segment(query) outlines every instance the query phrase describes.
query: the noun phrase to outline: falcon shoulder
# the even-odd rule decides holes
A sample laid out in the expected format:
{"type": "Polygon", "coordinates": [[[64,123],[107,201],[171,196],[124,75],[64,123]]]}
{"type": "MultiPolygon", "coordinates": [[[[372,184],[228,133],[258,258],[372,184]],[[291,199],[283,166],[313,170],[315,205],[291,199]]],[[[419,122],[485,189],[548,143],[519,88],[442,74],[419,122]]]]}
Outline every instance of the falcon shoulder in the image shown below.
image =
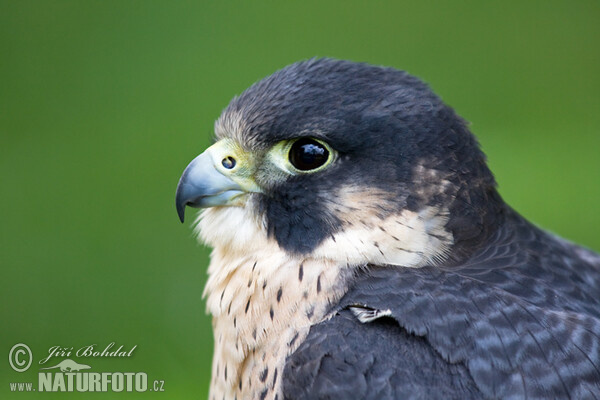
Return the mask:
{"type": "Polygon", "coordinates": [[[403,268],[371,265],[359,275],[355,284],[341,301],[332,318],[312,328],[306,340],[287,360],[283,385],[285,397],[291,399],[354,398],[555,398],[599,399],[600,393],[600,263],[597,255],[538,229],[510,210],[504,224],[483,247],[462,264],[419,268],[403,268]]]}
{"type": "Polygon", "coordinates": [[[308,337],[289,360],[284,371],[283,389],[287,399],[407,399],[422,398],[477,399],[482,397],[464,363],[448,363],[424,338],[409,333],[392,318],[384,317],[367,324],[361,324],[349,309],[340,310],[333,318],[313,327],[308,337]]]}

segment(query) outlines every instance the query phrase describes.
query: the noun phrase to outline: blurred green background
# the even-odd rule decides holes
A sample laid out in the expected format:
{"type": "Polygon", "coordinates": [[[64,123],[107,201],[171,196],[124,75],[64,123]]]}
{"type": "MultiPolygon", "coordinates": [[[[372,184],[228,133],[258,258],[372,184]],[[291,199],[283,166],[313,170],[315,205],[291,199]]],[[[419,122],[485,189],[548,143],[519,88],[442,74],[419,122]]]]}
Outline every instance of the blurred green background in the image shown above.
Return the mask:
{"type": "MultiPolygon", "coordinates": [[[[113,394],[98,397],[205,398],[208,390],[212,344],[211,326],[201,295],[206,276],[208,250],[194,242],[189,224],[180,225],[174,207],[175,186],[185,165],[211,142],[213,122],[230,99],[255,81],[292,62],[315,56],[329,56],[398,67],[421,77],[468,121],[484,147],[505,199],[530,220],[569,239],[600,251],[600,156],[600,5],[599,1],[410,2],[293,2],[99,1],[0,1],[0,280],[1,326],[0,337],[0,398],[64,398],[64,394],[10,394],[8,382],[37,382],[37,361],[54,345],[78,348],[96,342],[101,348],[111,342],[137,348],[132,359],[88,359],[94,371],[146,371],[149,378],[165,380],[165,393],[113,394]],[[34,367],[19,375],[5,362],[11,346],[19,341],[28,344],[34,352],[34,367]]],[[[89,394],[73,393],[66,398],[89,398],[89,394]]]]}

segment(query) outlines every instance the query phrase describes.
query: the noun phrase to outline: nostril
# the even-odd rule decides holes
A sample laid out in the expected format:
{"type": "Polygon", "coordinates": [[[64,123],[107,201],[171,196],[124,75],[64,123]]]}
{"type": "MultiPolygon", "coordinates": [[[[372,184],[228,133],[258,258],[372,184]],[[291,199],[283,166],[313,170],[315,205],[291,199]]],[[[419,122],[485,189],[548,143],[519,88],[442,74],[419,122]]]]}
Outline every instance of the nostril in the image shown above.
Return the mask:
{"type": "Polygon", "coordinates": [[[222,160],[222,165],[227,169],[232,169],[234,168],[236,164],[236,160],[233,157],[229,156],[222,160]]]}

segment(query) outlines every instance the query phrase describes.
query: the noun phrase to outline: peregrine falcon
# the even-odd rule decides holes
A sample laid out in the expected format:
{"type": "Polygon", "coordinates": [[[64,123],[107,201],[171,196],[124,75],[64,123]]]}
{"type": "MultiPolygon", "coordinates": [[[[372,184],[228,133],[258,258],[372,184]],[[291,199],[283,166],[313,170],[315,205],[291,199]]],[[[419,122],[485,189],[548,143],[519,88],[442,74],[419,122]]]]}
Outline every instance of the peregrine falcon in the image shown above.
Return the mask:
{"type": "Polygon", "coordinates": [[[213,248],[205,291],[208,312],[213,315],[214,345],[210,399],[519,399],[600,399],[600,256],[536,227],[507,205],[499,194],[484,156],[466,123],[419,79],[396,69],[330,59],[313,59],[295,63],[254,84],[229,104],[215,124],[216,142],[188,165],[177,186],[176,208],[183,222],[185,206],[203,208],[195,223],[199,238],[213,248]]]}

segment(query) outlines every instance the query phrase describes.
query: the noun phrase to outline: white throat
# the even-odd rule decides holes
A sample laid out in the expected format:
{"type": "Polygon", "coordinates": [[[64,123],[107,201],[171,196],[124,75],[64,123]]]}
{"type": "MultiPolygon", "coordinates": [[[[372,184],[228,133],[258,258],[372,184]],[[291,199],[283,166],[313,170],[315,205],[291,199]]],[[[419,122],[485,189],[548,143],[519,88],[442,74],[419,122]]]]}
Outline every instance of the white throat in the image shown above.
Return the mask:
{"type": "Polygon", "coordinates": [[[280,382],[286,358],[302,343],[311,326],[329,317],[328,313],[347,291],[349,281],[357,268],[370,264],[418,267],[442,258],[453,238],[442,229],[447,219],[435,210],[430,209],[417,213],[408,212],[381,220],[375,218],[358,221],[325,241],[308,256],[291,255],[279,247],[275,239],[268,237],[265,223],[248,211],[250,207],[223,207],[204,210],[198,219],[197,230],[201,239],[214,248],[208,272],[209,276],[204,294],[207,300],[207,310],[212,314],[215,345],[212,370],[210,399],[237,398],[282,399],[280,382]]]}

